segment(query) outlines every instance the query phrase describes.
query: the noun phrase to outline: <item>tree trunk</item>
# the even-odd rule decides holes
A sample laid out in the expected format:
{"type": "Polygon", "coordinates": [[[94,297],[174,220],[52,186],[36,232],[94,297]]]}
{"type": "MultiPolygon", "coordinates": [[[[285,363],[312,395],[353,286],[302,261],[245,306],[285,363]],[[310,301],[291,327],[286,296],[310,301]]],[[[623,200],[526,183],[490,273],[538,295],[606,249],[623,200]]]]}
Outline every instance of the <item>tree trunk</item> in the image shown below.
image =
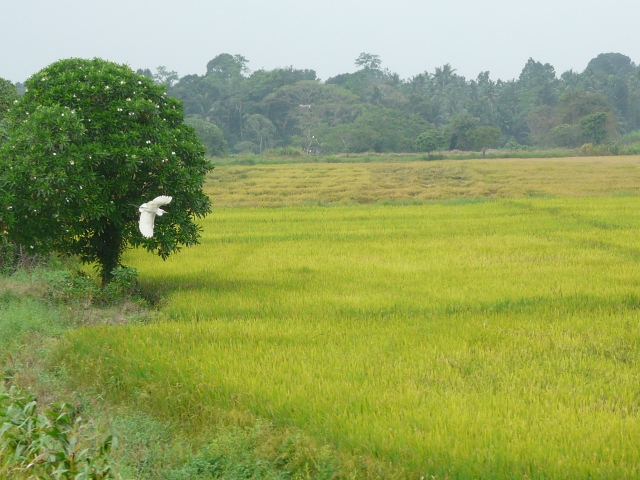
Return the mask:
{"type": "Polygon", "coordinates": [[[120,262],[120,257],[122,250],[122,239],[121,232],[115,227],[110,224],[108,224],[103,231],[94,237],[94,242],[98,242],[95,246],[97,251],[98,262],[100,266],[100,275],[102,279],[102,289],[113,279],[113,270],[119,266],[120,262]]]}

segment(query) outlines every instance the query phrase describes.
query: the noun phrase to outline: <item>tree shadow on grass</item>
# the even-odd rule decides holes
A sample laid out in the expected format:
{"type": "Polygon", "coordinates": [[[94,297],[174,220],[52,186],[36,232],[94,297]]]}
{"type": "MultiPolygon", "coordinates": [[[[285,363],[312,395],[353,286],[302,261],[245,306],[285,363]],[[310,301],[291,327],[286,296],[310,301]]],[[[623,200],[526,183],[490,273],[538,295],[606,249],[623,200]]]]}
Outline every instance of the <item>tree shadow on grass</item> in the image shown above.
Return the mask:
{"type": "Polygon", "coordinates": [[[222,295],[237,292],[261,292],[277,292],[292,288],[297,289],[302,288],[303,278],[293,286],[291,282],[266,280],[228,278],[212,276],[183,274],[182,273],[164,277],[160,279],[141,282],[141,290],[143,298],[152,306],[156,308],[161,307],[163,301],[180,292],[187,292],[192,293],[202,292],[206,295],[222,295]]]}

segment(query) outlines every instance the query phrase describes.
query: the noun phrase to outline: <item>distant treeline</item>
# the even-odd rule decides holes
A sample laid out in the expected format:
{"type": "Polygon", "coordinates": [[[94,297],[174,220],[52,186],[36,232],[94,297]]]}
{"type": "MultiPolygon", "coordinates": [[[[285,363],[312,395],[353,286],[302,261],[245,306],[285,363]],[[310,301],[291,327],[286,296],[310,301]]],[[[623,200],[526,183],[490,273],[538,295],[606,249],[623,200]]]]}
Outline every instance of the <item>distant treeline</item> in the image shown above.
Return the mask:
{"type": "Polygon", "coordinates": [[[206,74],[179,76],[162,66],[154,73],[147,69],[137,71],[166,85],[169,93],[183,101],[187,122],[195,128],[211,155],[223,155],[229,152],[261,152],[274,147],[297,147],[310,153],[327,154],[367,152],[407,152],[443,150],[482,150],[486,148],[574,148],[586,144],[618,144],[626,137],[638,141],[638,135],[627,135],[640,129],[640,67],[620,53],[605,53],[593,58],[582,73],[567,71],[558,77],[553,66],[529,59],[517,79],[506,81],[490,79],[489,72],[482,72],[474,79],[467,80],[447,64],[431,73],[425,72],[406,80],[382,67],[379,56],[363,53],[354,61],[359,70],[320,81],[313,70],[286,68],[249,72],[245,56],[222,53],[208,62],[206,74]]]}

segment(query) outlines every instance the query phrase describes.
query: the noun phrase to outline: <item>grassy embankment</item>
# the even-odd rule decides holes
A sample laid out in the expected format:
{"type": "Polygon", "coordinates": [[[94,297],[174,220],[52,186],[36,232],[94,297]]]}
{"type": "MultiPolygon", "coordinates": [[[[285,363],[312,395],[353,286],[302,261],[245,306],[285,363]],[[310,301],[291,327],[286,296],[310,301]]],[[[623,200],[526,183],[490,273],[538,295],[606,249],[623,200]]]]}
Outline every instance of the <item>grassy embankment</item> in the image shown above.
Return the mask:
{"type": "Polygon", "coordinates": [[[346,452],[361,452],[394,464],[399,476],[433,475],[452,478],[625,478],[639,475],[640,385],[640,216],[640,157],[611,157],[602,159],[438,162],[429,163],[221,167],[213,172],[207,188],[218,208],[203,223],[203,244],[163,262],[137,251],[128,255],[126,262],[139,269],[142,287],[150,295],[164,297],[161,310],[166,320],[145,325],[93,327],[73,331],[60,356],[74,373],[73,380],[117,402],[136,404],[199,433],[225,418],[247,412],[297,428],[346,452]]]}

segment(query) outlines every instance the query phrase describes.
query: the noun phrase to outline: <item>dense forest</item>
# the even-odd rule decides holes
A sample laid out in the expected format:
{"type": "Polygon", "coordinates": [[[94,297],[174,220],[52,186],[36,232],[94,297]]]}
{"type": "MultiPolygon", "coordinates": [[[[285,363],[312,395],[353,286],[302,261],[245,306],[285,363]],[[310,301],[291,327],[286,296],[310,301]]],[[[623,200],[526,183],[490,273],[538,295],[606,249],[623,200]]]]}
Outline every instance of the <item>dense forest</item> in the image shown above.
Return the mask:
{"type": "Polygon", "coordinates": [[[379,56],[363,52],[355,61],[358,70],[320,81],[313,70],[286,68],[249,71],[246,57],[224,53],[209,61],[204,75],[188,75],[181,77],[164,67],[158,67],[155,73],[148,69],[137,71],[165,85],[169,93],[183,101],[187,123],[194,127],[211,155],[252,151],[258,153],[274,147],[296,147],[310,153],[323,154],[373,152],[428,152],[436,150],[482,150],[488,148],[574,148],[586,144],[615,144],[625,135],[640,130],[640,67],[621,53],[605,53],[593,58],[581,74],[570,70],[558,76],[553,66],[529,59],[516,80],[491,80],[489,72],[482,72],[474,79],[466,79],[448,64],[405,80],[382,66],[379,56]]]}

